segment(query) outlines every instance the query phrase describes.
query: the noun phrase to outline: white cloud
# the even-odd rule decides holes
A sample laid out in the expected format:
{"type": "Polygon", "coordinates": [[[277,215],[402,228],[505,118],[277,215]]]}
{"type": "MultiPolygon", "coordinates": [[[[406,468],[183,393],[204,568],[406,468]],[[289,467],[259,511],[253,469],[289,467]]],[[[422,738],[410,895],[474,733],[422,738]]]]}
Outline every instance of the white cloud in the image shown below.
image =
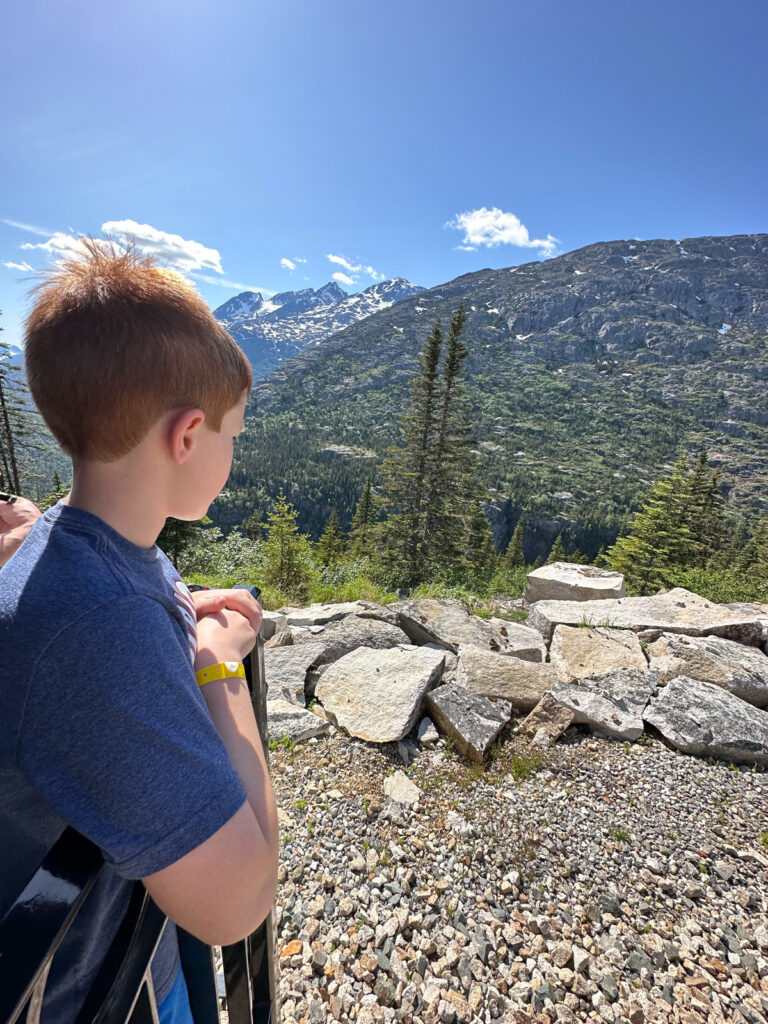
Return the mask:
{"type": "Polygon", "coordinates": [[[333,279],[347,285],[353,285],[357,282],[355,279],[341,272],[337,272],[332,275],[333,279]]]}
{"type": "MultiPolygon", "coordinates": [[[[341,266],[350,272],[351,275],[359,275],[362,271],[375,281],[384,280],[384,275],[377,271],[372,265],[354,264],[343,256],[327,254],[326,258],[331,262],[341,266]]],[[[345,283],[354,284],[358,283],[358,277],[348,278],[344,274],[345,283]]],[[[337,274],[333,274],[334,279],[342,280],[337,274]]]]}
{"type": "Polygon", "coordinates": [[[307,258],[301,258],[295,257],[297,258],[294,258],[296,263],[301,263],[303,264],[307,262],[307,258]]]}
{"type": "Polygon", "coordinates": [[[280,263],[281,267],[287,269],[291,271],[295,270],[297,263],[287,258],[281,258],[280,263]]]}
{"type": "Polygon", "coordinates": [[[24,223],[15,221],[11,219],[3,219],[2,222],[7,225],[24,231],[33,234],[43,237],[48,237],[53,233],[48,230],[24,223]]]}
{"type": "Polygon", "coordinates": [[[357,273],[362,269],[362,265],[354,265],[342,256],[327,254],[326,258],[331,262],[339,265],[350,271],[352,273],[357,273]]]}
{"type": "Polygon", "coordinates": [[[42,250],[50,254],[63,255],[82,255],[84,251],[82,244],[77,237],[61,232],[56,232],[45,242],[39,243],[23,242],[20,247],[23,250],[42,250]]]}
{"type": "Polygon", "coordinates": [[[258,292],[267,297],[276,294],[275,290],[267,289],[260,286],[245,284],[218,277],[195,273],[195,279],[213,285],[217,285],[234,289],[238,291],[247,291],[258,292]]]}
{"type": "Polygon", "coordinates": [[[384,275],[378,272],[371,266],[366,266],[364,269],[366,274],[368,274],[374,281],[383,280],[384,275]]]}
{"type": "Polygon", "coordinates": [[[146,224],[140,224],[132,220],[105,222],[102,226],[103,233],[124,242],[132,241],[145,253],[161,260],[186,274],[196,270],[212,270],[219,274],[223,273],[220,252],[193,240],[185,239],[179,235],[163,231],[146,224]]]}
{"type": "Polygon", "coordinates": [[[21,263],[19,263],[8,261],[4,261],[4,266],[9,269],[13,269],[18,270],[24,272],[31,272],[35,269],[25,261],[21,263]]]}
{"type": "Polygon", "coordinates": [[[479,246],[494,247],[504,244],[519,247],[538,249],[542,256],[549,257],[555,255],[558,239],[549,233],[545,239],[531,239],[528,230],[516,215],[494,207],[490,209],[484,207],[456,215],[446,226],[464,231],[463,245],[458,247],[470,251],[479,246]]]}

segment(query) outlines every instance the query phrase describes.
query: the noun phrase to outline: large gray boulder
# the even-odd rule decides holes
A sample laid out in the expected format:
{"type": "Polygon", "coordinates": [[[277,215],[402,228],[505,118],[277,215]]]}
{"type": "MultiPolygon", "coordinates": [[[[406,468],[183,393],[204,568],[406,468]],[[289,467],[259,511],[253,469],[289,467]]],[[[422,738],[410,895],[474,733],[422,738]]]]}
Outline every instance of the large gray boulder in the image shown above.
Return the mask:
{"type": "Polygon", "coordinates": [[[317,683],[316,694],[331,721],[352,735],[373,742],[386,742],[399,740],[411,730],[419,718],[424,695],[440,680],[445,652],[430,648],[398,647],[386,650],[359,648],[330,665],[317,683]]]}
{"type": "Polygon", "coordinates": [[[401,627],[416,645],[436,643],[455,654],[459,645],[470,644],[495,652],[512,654],[530,661],[543,661],[546,653],[540,634],[529,627],[500,619],[487,620],[470,614],[460,602],[452,599],[413,599],[396,602],[386,607],[398,613],[401,627]]]}
{"type": "Polygon", "coordinates": [[[543,600],[587,601],[625,597],[624,576],[620,573],[577,563],[555,562],[534,570],[527,575],[527,583],[523,598],[530,604],[543,600]]]}
{"type": "Polygon", "coordinates": [[[308,673],[319,665],[325,656],[325,644],[316,642],[311,643],[274,648],[264,650],[265,679],[267,684],[268,699],[285,699],[292,703],[303,707],[306,703],[305,690],[308,673]]]}
{"type": "Polygon", "coordinates": [[[651,701],[644,713],[645,721],[657,729],[668,742],[685,753],[732,761],[768,766],[768,713],[754,707],[717,685],[681,675],[670,680],[651,701]]]}
{"type": "Polygon", "coordinates": [[[286,631],[287,625],[285,616],[277,612],[262,610],[262,621],[260,631],[261,638],[266,641],[272,638],[276,633],[286,631]]]}
{"type": "Polygon", "coordinates": [[[657,683],[657,675],[646,670],[623,669],[580,680],[578,684],[558,683],[552,688],[552,697],[573,713],[573,723],[584,724],[599,732],[622,740],[635,741],[643,732],[643,714],[657,683]]]}
{"type": "Polygon", "coordinates": [[[496,653],[471,644],[462,644],[459,648],[459,657],[456,672],[456,684],[480,696],[499,698],[509,702],[512,708],[520,712],[529,712],[558,679],[553,665],[532,662],[496,653]]]}
{"type": "Polygon", "coordinates": [[[288,739],[295,743],[323,734],[329,730],[330,726],[328,722],[311,712],[284,699],[267,700],[267,715],[268,737],[269,741],[278,741],[282,739],[288,739]]]}
{"type": "Polygon", "coordinates": [[[320,666],[326,665],[335,661],[359,647],[386,649],[402,644],[409,644],[409,639],[401,629],[384,621],[370,618],[362,618],[357,615],[348,615],[341,619],[332,621],[324,625],[314,625],[311,632],[309,628],[293,628],[294,645],[299,646],[321,642],[325,649],[320,666]]]}
{"type": "Polygon", "coordinates": [[[709,601],[683,588],[675,588],[667,592],[645,597],[629,597],[612,600],[586,601],[540,601],[534,605],[526,623],[540,632],[549,643],[556,625],[585,625],[632,629],[636,631],[657,628],[664,631],[695,636],[717,635],[755,646],[760,643],[762,628],[759,612],[753,611],[738,611],[709,601]]]}
{"type": "Polygon", "coordinates": [[[651,668],[658,669],[662,682],[679,675],[683,675],[719,686],[745,701],[759,708],[768,707],[768,658],[761,650],[719,637],[690,637],[678,634],[664,633],[646,647],[651,668]]]}
{"type": "Polygon", "coordinates": [[[588,676],[593,676],[624,668],[646,671],[648,666],[639,638],[634,631],[625,629],[578,627],[559,625],[555,628],[550,647],[550,662],[555,668],[559,681],[571,683],[588,676]]]}
{"type": "Polygon", "coordinates": [[[317,625],[321,625],[341,619],[348,615],[357,614],[373,610],[380,607],[373,602],[357,601],[353,602],[326,604],[313,604],[306,607],[296,607],[286,606],[278,610],[278,613],[284,616],[289,626],[307,627],[317,625]]]}
{"type": "Polygon", "coordinates": [[[441,731],[450,737],[457,749],[467,758],[481,764],[487,757],[493,744],[511,717],[512,707],[505,701],[493,701],[473,694],[461,687],[450,684],[438,688],[427,695],[425,708],[441,731]]]}
{"type": "Polygon", "coordinates": [[[733,603],[726,606],[732,610],[744,612],[750,612],[754,611],[757,615],[761,624],[762,629],[760,646],[765,653],[768,654],[768,603],[733,603]]]}

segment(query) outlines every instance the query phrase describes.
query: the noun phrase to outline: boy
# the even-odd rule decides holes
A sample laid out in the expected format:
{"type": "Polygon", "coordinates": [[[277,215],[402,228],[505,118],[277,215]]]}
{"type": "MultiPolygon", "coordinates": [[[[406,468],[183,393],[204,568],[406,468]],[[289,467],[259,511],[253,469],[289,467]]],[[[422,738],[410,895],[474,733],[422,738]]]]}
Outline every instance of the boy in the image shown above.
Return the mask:
{"type": "MultiPolygon", "coordinates": [[[[276,888],[278,837],[274,799],[240,661],[254,645],[260,624],[259,606],[246,591],[201,592],[194,600],[155,541],[167,517],[196,521],[205,512],[228,478],[235,434],[240,433],[252,376],[246,358],[185,281],[135,253],[91,240],[41,286],[27,324],[25,359],[30,390],[45,421],[73,463],[73,486],[69,496],[42,516],[0,574],[0,915],[67,824],[99,844],[109,865],[54,960],[43,1005],[42,1024],[73,1021],[116,931],[134,879],[139,878],[167,916],[209,944],[227,944],[249,934],[268,914],[276,888]]],[[[161,1023],[191,1022],[173,925],[169,922],[152,966],[161,1023]]]]}

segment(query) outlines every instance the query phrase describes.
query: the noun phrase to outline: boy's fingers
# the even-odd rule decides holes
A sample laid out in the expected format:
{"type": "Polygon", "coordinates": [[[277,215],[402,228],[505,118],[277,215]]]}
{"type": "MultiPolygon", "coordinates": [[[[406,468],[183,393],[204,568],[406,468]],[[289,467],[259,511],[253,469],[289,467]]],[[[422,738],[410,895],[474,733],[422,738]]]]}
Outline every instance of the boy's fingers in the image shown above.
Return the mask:
{"type": "Polygon", "coordinates": [[[262,616],[258,603],[247,590],[243,590],[227,589],[229,590],[199,591],[193,594],[198,619],[206,615],[218,612],[225,608],[229,610],[238,612],[248,620],[254,632],[259,632],[262,616]]]}

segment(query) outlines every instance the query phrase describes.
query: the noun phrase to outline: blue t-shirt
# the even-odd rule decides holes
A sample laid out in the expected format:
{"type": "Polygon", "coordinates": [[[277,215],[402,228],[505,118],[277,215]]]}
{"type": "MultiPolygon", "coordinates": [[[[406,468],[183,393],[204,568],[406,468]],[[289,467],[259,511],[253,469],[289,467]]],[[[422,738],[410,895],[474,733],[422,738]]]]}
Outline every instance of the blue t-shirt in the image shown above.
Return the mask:
{"type": "MultiPolygon", "coordinates": [[[[161,550],[136,546],[91,513],[59,504],[44,514],[0,575],[0,917],[23,887],[67,824],[100,846],[108,866],[54,959],[43,1010],[43,1024],[63,1024],[75,1018],[126,908],[133,881],[167,867],[208,839],[240,809],[247,796],[209,715],[194,675],[195,617],[190,594],[161,550]]],[[[178,959],[175,930],[169,923],[152,967],[158,1002],[167,996],[177,975],[178,959]]]]}

